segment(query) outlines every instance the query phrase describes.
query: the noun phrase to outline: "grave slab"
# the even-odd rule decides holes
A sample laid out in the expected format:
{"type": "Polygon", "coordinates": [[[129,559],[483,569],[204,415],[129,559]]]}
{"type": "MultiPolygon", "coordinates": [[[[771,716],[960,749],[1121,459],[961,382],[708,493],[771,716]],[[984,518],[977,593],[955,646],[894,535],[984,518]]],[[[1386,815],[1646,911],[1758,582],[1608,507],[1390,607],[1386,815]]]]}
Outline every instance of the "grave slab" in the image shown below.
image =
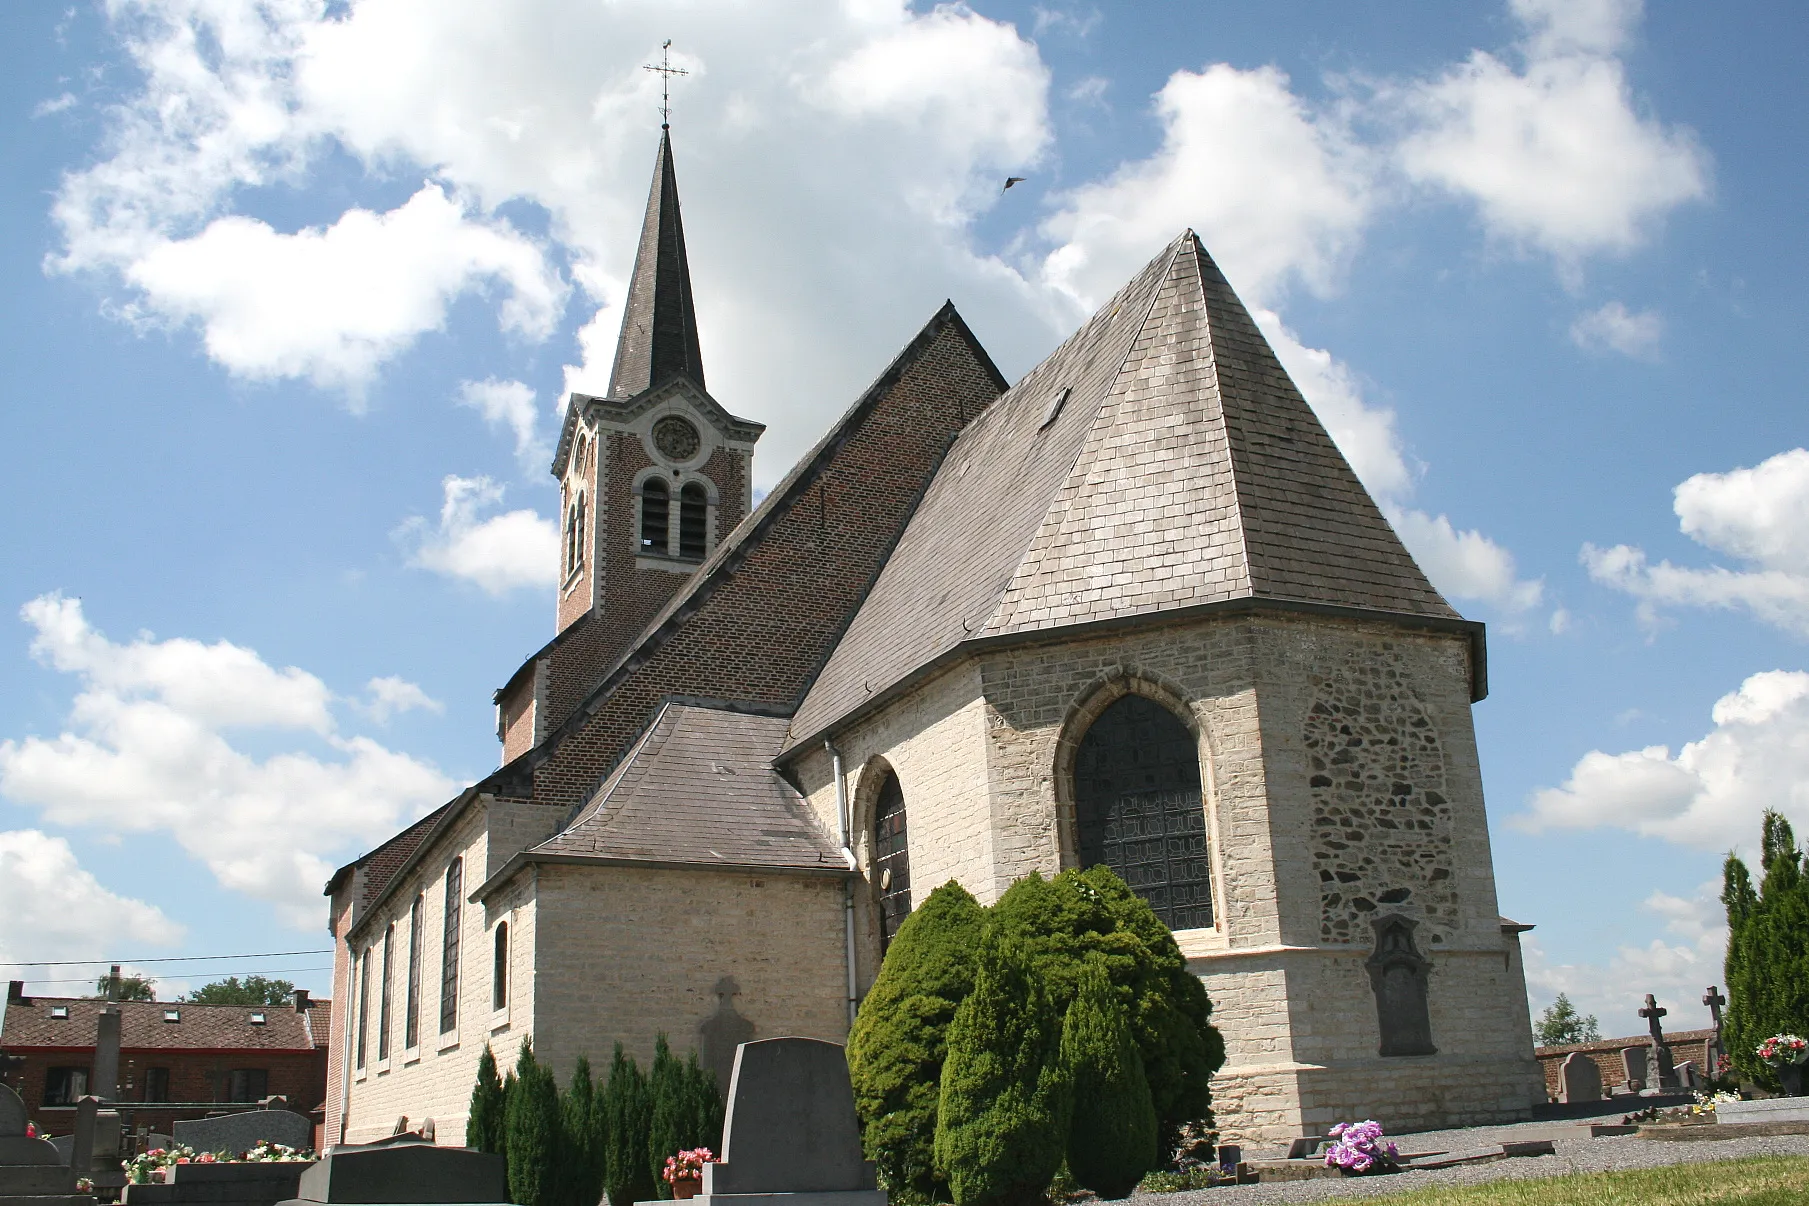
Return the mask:
{"type": "Polygon", "coordinates": [[[1737,1123],[1802,1122],[1809,1121],[1809,1097],[1780,1098],[1720,1103],[1716,1109],[1717,1122],[1722,1124],[1737,1123]]]}
{"type": "Polygon", "coordinates": [[[287,1110],[272,1109],[250,1111],[196,1119],[175,1121],[172,1128],[173,1142],[187,1146],[198,1152],[226,1152],[236,1155],[243,1154],[261,1141],[267,1140],[300,1150],[311,1149],[313,1142],[313,1122],[307,1116],[287,1110]]]}
{"type": "Polygon", "coordinates": [[[127,1184],[121,1196],[125,1206],[270,1206],[297,1196],[301,1178],[314,1162],[225,1162],[221,1163],[178,1165],[168,1169],[166,1183],[127,1184]]]}
{"type": "Polygon", "coordinates": [[[365,1145],[339,1145],[302,1173],[296,1195],[282,1206],[318,1206],[322,1203],[394,1204],[479,1204],[507,1206],[504,1157],[465,1148],[440,1147],[412,1135],[365,1145]]]}

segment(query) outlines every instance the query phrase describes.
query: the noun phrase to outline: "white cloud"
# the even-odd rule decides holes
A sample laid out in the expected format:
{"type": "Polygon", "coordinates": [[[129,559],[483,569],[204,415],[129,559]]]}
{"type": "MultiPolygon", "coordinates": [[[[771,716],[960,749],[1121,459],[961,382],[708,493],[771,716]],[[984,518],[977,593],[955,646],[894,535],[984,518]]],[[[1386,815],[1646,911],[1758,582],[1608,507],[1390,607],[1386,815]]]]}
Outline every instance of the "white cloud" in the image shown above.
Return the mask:
{"type": "Polygon", "coordinates": [[[1710,163],[1689,130],[1668,126],[1639,112],[1617,54],[1640,14],[1638,2],[1599,0],[1578,4],[1549,0],[1514,0],[1513,11],[1526,27],[1521,70],[1480,49],[1436,79],[1397,92],[1414,130],[1398,146],[1399,162],[1409,178],[1473,200],[1494,236],[1546,250],[1568,264],[1588,253],[1624,251],[1638,244],[1657,219],[1680,204],[1705,198],[1709,193],[1710,163]]]}
{"type": "Polygon", "coordinates": [[[33,653],[49,666],[77,676],[81,684],[64,733],[0,742],[0,793],[59,825],[90,826],[111,834],[164,831],[205,864],[224,887],[272,903],[294,925],[318,924],[319,892],[336,856],[379,840],[446,799],[455,785],[438,769],[359,736],[343,736],[323,709],[328,694],[317,678],[295,669],[273,670],[253,652],[233,645],[141,637],[129,644],[114,643],[88,625],[78,602],[51,595],[31,601],[20,614],[36,631],[33,653]],[[301,737],[303,747],[258,758],[232,746],[224,734],[237,727],[301,737]]]}
{"type": "Polygon", "coordinates": [[[482,381],[467,381],[460,383],[459,404],[478,410],[490,425],[506,427],[514,434],[516,455],[525,469],[544,468],[551,455],[551,448],[540,433],[533,388],[519,381],[488,378],[482,381]]]}
{"type": "Polygon", "coordinates": [[[381,363],[443,323],[453,298],[489,280],[502,282],[508,290],[500,315],[505,328],[541,338],[549,333],[564,304],[564,288],[534,245],[503,222],[473,221],[438,185],[426,184],[402,206],[383,214],[351,208],[329,227],[282,234],[261,221],[237,215],[218,218],[193,238],[147,245],[123,271],[143,292],[139,312],[167,320],[199,322],[210,356],[229,370],[256,379],[307,377],[319,385],[357,388],[370,380],[381,363]]]}
{"type": "Polygon", "coordinates": [[[1577,346],[1590,350],[1612,350],[1633,358],[1651,358],[1657,354],[1664,327],[1662,318],[1653,311],[1631,312],[1621,301],[1613,301],[1578,317],[1570,326],[1570,337],[1577,346]]]}
{"type": "Polygon", "coordinates": [[[1619,828],[1709,852],[1752,846],[1764,809],[1776,809],[1800,826],[1809,824],[1809,672],[1776,670],[1754,674],[1712,707],[1713,728],[1700,739],[1687,743],[1674,755],[1663,745],[1615,754],[1593,751],[1582,756],[1563,785],[1534,793],[1527,811],[1509,822],[1522,830],[1619,828]]]}
{"type": "Polygon", "coordinates": [[[445,710],[443,703],[430,697],[419,685],[397,676],[371,678],[365,687],[370,697],[363,710],[379,724],[387,723],[393,716],[417,709],[443,714],[445,710]]]}
{"type": "Polygon", "coordinates": [[[182,939],[185,929],[153,905],[110,892],[82,867],[67,840],[30,829],[0,832],[0,914],[7,922],[0,930],[0,961],[115,957],[123,944],[168,948],[182,939]]]}
{"type": "Polygon", "coordinates": [[[486,477],[466,478],[450,475],[443,479],[444,499],[437,530],[418,517],[406,523],[398,534],[417,545],[409,563],[447,576],[472,582],[488,593],[499,596],[519,587],[543,588],[557,584],[560,532],[557,524],[525,508],[484,517],[502,502],[506,488],[486,477]]]}
{"type": "Polygon", "coordinates": [[[1653,565],[1642,549],[1622,544],[1605,549],[1586,543],[1580,557],[1594,579],[1639,598],[1642,621],[1656,623],[1661,606],[1744,608],[1769,624],[1799,635],[1809,635],[1809,451],[1798,448],[1774,456],[1754,467],[1692,476],[1674,489],[1674,507],[1682,531],[1700,544],[1750,563],[1755,568],[1736,570],[1715,566],[1704,569],[1678,566],[1665,559],[1653,565]]]}
{"type": "Polygon", "coordinates": [[[1655,890],[1641,903],[1644,911],[1663,921],[1665,936],[1652,938],[1645,946],[1620,945],[1606,965],[1553,963],[1535,933],[1522,937],[1528,988],[1535,1016],[1562,991],[1583,1014],[1597,1015],[1603,1039],[1645,1034],[1647,1022],[1638,1015],[1645,993],[1652,993],[1669,1013],[1663,1020],[1668,1031],[1707,1027],[1711,1021],[1701,999],[1708,986],[1722,984],[1727,932],[1724,912],[1717,898],[1720,884],[1711,880],[1686,898],[1655,890]]]}
{"type": "Polygon", "coordinates": [[[1477,530],[1458,530],[1444,514],[1434,517],[1420,511],[1401,508],[1388,508],[1388,518],[1428,576],[1443,592],[1458,598],[1484,600],[1511,612],[1521,612],[1538,605],[1543,599],[1543,580],[1519,580],[1513,554],[1477,530]]]}
{"type": "Polygon", "coordinates": [[[65,91],[57,96],[40,102],[33,110],[33,118],[41,118],[65,111],[73,107],[77,103],[77,99],[72,93],[65,91]]]}

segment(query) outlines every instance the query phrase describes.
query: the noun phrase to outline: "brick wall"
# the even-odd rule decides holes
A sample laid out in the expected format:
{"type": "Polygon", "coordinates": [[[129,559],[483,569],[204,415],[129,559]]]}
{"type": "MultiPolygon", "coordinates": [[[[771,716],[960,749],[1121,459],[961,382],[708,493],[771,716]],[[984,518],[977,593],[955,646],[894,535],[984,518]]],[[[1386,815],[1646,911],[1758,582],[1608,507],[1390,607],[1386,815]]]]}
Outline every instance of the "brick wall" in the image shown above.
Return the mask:
{"type": "MultiPolygon", "coordinates": [[[[1567,1055],[1580,1051],[1596,1063],[1605,1089],[1627,1084],[1622,1052],[1629,1048],[1647,1049],[1650,1036],[1638,1035],[1586,1043],[1536,1048],[1535,1054],[1542,1070],[1547,1093],[1551,1100],[1557,1100],[1560,1067],[1567,1055]]],[[[1674,1066],[1691,1060],[1707,1075],[1712,1071],[1707,1064],[1707,1048],[1714,1033],[1712,1029],[1672,1032],[1665,1037],[1673,1053],[1674,1066]]]]}
{"type": "MultiPolygon", "coordinates": [[[[122,1048],[120,1060],[120,1103],[143,1103],[148,1069],[166,1069],[169,1087],[165,1100],[174,1103],[216,1103],[228,1100],[229,1083],[224,1076],[237,1069],[259,1069],[267,1073],[267,1094],[284,1096],[294,1111],[307,1114],[321,1104],[326,1090],[327,1061],[324,1048],[309,1052],[258,1050],[197,1051],[122,1048]]],[[[94,1052],[90,1047],[63,1050],[46,1048],[8,1049],[7,1054],[23,1056],[23,1063],[6,1080],[19,1093],[33,1122],[56,1135],[72,1133],[75,1107],[44,1105],[46,1071],[54,1066],[92,1069],[94,1052]]],[[[207,1116],[207,1104],[183,1108],[143,1105],[134,1109],[134,1127],[147,1125],[166,1134],[172,1120],[207,1116]]]]}

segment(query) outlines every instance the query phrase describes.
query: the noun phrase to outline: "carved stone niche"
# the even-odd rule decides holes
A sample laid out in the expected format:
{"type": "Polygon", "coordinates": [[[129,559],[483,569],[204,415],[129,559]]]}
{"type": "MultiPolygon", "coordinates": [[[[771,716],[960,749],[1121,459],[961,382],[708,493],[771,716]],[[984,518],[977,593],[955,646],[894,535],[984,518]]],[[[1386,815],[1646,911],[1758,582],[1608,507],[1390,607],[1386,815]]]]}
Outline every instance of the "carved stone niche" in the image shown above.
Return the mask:
{"type": "Polygon", "coordinates": [[[1379,1054],[1384,1057],[1429,1055],[1438,1053],[1431,1034],[1428,983],[1431,964],[1419,951],[1412,936],[1418,922],[1393,913],[1373,920],[1376,948],[1366,964],[1375,997],[1381,1038],[1379,1054]]]}

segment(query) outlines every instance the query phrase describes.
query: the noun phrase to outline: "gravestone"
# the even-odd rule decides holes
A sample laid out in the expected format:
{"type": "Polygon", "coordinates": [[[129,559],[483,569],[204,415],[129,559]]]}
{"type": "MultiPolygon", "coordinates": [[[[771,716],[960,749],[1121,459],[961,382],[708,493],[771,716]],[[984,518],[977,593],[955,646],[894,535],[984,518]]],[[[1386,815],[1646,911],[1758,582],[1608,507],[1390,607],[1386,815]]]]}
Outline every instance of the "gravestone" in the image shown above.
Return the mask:
{"type": "Polygon", "coordinates": [[[1649,1075],[1648,1082],[1652,1089],[1660,1092],[1679,1089],[1680,1084],[1673,1065],[1673,1053],[1667,1045],[1652,1048],[1649,1053],[1649,1075]]]}
{"type": "Polygon", "coordinates": [[[314,1123],[305,1115],[282,1109],[245,1111],[244,1112],[198,1119],[176,1121],[172,1128],[174,1142],[188,1146],[198,1152],[227,1152],[234,1155],[242,1154],[261,1141],[266,1140],[300,1150],[312,1148],[314,1123]]]}
{"type": "Polygon", "coordinates": [[[21,1099],[10,1087],[0,1084],[0,1206],[93,1206],[93,1196],[74,1192],[75,1173],[63,1162],[50,1141],[26,1135],[27,1113],[21,1099]]]}
{"type": "Polygon", "coordinates": [[[1645,1006],[1639,1010],[1639,1016],[1648,1020],[1650,1033],[1647,1083],[1649,1088],[1658,1091],[1679,1088],[1672,1064],[1672,1055],[1663,1033],[1661,1019],[1668,1014],[1668,1010],[1658,1005],[1654,995],[1649,993],[1645,997],[1645,1006]]]}
{"type": "Polygon", "coordinates": [[[865,1162],[844,1047],[815,1039],[789,1037],[748,1042],[739,1046],[733,1067],[721,1162],[704,1165],[699,1206],[727,1206],[755,1200],[740,1195],[760,1195],[760,1206],[887,1206],[887,1194],[878,1189],[874,1164],[865,1162]]]}
{"type": "Polygon", "coordinates": [[[1718,986],[1711,985],[1701,1001],[1710,1010],[1714,1034],[1707,1047],[1703,1072],[1706,1077],[1714,1077],[1719,1074],[1720,1060],[1726,1053],[1723,1035],[1723,1023],[1722,1010],[1729,1000],[1719,991],[1718,986]]]}
{"type": "Polygon", "coordinates": [[[1686,1061],[1677,1065],[1675,1069],[1677,1080],[1680,1088],[1694,1091],[1702,1088],[1703,1084],[1702,1078],[1694,1061],[1686,1061]]]}
{"type": "Polygon", "coordinates": [[[1621,1053],[1625,1082],[1630,1089],[1637,1090],[1643,1088],[1648,1080],[1648,1047],[1628,1047],[1622,1049],[1621,1053]]]}
{"type": "Polygon", "coordinates": [[[270,1206],[298,1195],[300,1179],[313,1162],[276,1162],[262,1161],[175,1165],[166,1170],[166,1182],[125,1185],[121,1199],[123,1206],[270,1206]]]}
{"type": "Polygon", "coordinates": [[[319,1206],[324,1203],[397,1204],[415,1203],[460,1204],[482,1203],[488,1206],[505,1206],[508,1200],[504,1156],[462,1148],[439,1147],[414,1135],[404,1135],[370,1144],[335,1146],[301,1175],[297,1195],[281,1206],[319,1206]]]}
{"type": "Polygon", "coordinates": [[[1559,1070],[1559,1101],[1563,1103],[1596,1102],[1602,1099],[1602,1080],[1599,1067],[1593,1059],[1583,1052],[1572,1052],[1564,1058],[1559,1070]]]}
{"type": "Polygon", "coordinates": [[[1431,964],[1418,950],[1413,935],[1418,922],[1400,915],[1391,915],[1374,920],[1375,948],[1366,965],[1376,1003],[1380,1036],[1379,1055],[1387,1057],[1437,1054],[1430,1027],[1428,978],[1431,964]]]}

